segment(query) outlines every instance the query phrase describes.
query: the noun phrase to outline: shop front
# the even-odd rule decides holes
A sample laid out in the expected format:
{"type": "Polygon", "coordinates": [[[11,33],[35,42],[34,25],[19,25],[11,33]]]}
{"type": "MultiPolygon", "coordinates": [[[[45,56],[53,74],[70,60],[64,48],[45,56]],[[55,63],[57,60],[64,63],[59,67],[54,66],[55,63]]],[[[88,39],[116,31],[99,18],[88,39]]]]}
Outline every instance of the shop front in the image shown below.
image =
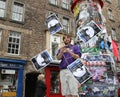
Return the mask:
{"type": "MultiPolygon", "coordinates": [[[[45,74],[45,81],[47,88],[46,93],[46,97],[63,97],[61,93],[61,89],[59,77],[59,66],[58,68],[59,63],[50,63],[49,65],[44,68],[45,74]]],[[[26,73],[25,88],[25,97],[34,97],[35,93],[36,86],[37,76],[41,73],[39,72],[31,72],[27,74],[26,73]]]]}
{"type": "Polygon", "coordinates": [[[63,97],[61,93],[61,88],[59,74],[59,69],[58,65],[51,65],[53,64],[50,65],[45,68],[46,76],[46,84],[47,86],[46,97],[63,97]]]}
{"type": "Polygon", "coordinates": [[[0,97],[21,97],[23,96],[22,92],[23,94],[23,76],[24,66],[26,63],[26,61],[24,60],[8,59],[4,58],[0,58],[0,97]]]}

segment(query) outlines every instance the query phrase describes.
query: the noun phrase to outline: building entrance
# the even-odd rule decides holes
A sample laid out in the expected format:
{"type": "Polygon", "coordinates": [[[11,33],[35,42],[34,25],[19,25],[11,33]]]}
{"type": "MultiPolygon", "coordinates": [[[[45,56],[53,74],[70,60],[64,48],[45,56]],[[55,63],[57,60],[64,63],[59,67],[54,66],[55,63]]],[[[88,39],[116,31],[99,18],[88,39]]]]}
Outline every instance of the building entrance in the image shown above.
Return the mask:
{"type": "Polygon", "coordinates": [[[25,97],[34,97],[35,93],[36,85],[37,77],[39,73],[35,73],[34,72],[26,74],[25,87],[25,97]]]}

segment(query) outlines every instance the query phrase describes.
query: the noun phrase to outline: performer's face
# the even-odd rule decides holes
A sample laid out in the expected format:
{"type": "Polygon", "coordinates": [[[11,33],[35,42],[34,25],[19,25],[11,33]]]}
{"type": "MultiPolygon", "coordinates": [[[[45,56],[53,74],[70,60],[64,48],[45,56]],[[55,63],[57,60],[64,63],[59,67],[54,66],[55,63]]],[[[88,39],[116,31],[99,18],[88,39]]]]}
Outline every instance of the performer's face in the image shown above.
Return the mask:
{"type": "Polygon", "coordinates": [[[71,42],[71,38],[67,36],[64,36],[63,39],[63,41],[65,45],[69,45],[71,42]]]}

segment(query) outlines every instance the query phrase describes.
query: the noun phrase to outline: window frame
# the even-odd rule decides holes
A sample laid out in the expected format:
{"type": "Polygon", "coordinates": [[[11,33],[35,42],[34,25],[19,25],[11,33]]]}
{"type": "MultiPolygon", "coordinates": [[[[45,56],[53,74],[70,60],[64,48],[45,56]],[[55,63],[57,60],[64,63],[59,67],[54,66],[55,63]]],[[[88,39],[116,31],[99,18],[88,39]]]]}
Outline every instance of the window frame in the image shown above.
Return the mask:
{"type": "Polygon", "coordinates": [[[61,4],[62,8],[69,10],[69,5],[70,7],[69,3],[70,5],[69,0],[62,0],[62,6],[61,4]]]}
{"type": "Polygon", "coordinates": [[[25,10],[25,5],[23,3],[17,2],[16,1],[14,2],[13,3],[11,11],[11,20],[13,21],[20,22],[24,22],[25,10]],[[14,9],[17,9],[13,7],[18,7],[16,8],[20,10],[21,8],[22,10],[22,12],[18,11],[19,10],[15,11],[14,9]],[[13,14],[18,15],[17,18],[13,16],[13,14]],[[18,18],[19,16],[19,20],[18,18]],[[21,17],[20,18],[20,16],[21,16],[21,17]]]}
{"type": "Polygon", "coordinates": [[[53,42],[51,43],[51,47],[52,47],[52,58],[53,58],[53,60],[57,60],[56,55],[59,45],[57,42],[53,42]],[[55,47],[53,47],[53,44],[55,47]],[[55,53],[53,54],[53,53],[55,53]],[[55,48],[55,49],[54,49],[55,48]],[[54,55],[55,54],[55,55],[54,55]]]}
{"type": "Polygon", "coordinates": [[[58,61],[57,58],[53,58],[56,56],[53,56],[53,50],[55,50],[51,47],[53,47],[52,45],[53,43],[56,44],[58,49],[57,48],[55,52],[57,55],[57,52],[60,46],[60,42],[61,42],[60,36],[54,35],[52,36],[50,36],[50,48],[51,48],[50,52],[51,55],[54,61],[58,61]]]}
{"type": "Polygon", "coordinates": [[[112,39],[116,41],[117,41],[117,34],[115,29],[113,28],[111,28],[112,39]]]}
{"type": "Polygon", "coordinates": [[[5,7],[4,8],[0,8],[1,11],[4,11],[3,16],[0,15],[0,18],[4,18],[6,15],[7,5],[6,7],[7,3],[6,0],[1,0],[0,1],[3,1],[5,3],[5,7]]]}
{"type": "Polygon", "coordinates": [[[9,54],[15,55],[19,55],[20,54],[20,50],[21,38],[21,33],[16,31],[8,31],[10,32],[8,37],[8,41],[7,52],[9,54]],[[12,53],[12,50],[14,50],[14,53],[12,53]],[[17,52],[17,54],[15,50],[19,50],[17,52]],[[12,46],[10,47],[8,46],[10,45],[12,46]],[[18,39],[19,41],[17,44],[18,39]],[[18,37],[16,37],[17,34],[18,37]],[[14,47],[11,47],[13,46],[14,44],[14,47]],[[19,48],[16,47],[17,45],[18,47],[19,48]],[[10,40],[11,37],[11,42],[10,40]],[[9,50],[10,49],[10,52],[9,50]]]}
{"type": "Polygon", "coordinates": [[[108,9],[108,16],[110,20],[114,20],[113,17],[112,10],[110,9],[108,9]]]}
{"type": "Polygon", "coordinates": [[[70,19],[65,17],[62,18],[63,31],[68,34],[70,33],[70,19]],[[65,25],[64,21],[65,19],[65,23],[67,20],[67,25],[65,25]]]}

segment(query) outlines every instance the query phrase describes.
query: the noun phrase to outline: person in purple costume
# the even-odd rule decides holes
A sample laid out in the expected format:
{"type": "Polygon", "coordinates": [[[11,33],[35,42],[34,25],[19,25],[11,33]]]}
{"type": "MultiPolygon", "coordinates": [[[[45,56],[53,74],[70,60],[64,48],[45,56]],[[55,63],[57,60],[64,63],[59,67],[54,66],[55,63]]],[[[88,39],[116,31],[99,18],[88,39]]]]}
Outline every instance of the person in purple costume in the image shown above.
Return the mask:
{"type": "Polygon", "coordinates": [[[65,45],[58,50],[57,57],[58,60],[61,60],[59,67],[60,67],[60,78],[62,91],[62,95],[66,97],[78,97],[78,86],[80,86],[78,82],[70,71],[70,70],[67,69],[67,66],[76,60],[76,59],[81,57],[80,48],[79,49],[78,45],[72,45],[71,42],[71,37],[66,35],[63,37],[63,41],[65,45]]]}

